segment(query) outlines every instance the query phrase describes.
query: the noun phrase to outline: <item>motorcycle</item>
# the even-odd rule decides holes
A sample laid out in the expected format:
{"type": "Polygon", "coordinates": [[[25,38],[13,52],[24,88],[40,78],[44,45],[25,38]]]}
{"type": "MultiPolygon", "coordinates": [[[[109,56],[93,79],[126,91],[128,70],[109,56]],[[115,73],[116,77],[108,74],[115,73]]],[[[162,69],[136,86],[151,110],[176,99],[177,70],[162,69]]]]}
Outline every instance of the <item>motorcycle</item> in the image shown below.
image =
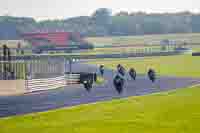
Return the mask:
{"type": "Polygon", "coordinates": [[[153,69],[149,69],[148,74],[149,79],[154,83],[156,79],[156,74],[154,70],[153,69]]]}
{"type": "Polygon", "coordinates": [[[92,81],[90,80],[85,80],[83,83],[85,89],[89,92],[91,91],[92,85],[92,81]]]}
{"type": "Polygon", "coordinates": [[[104,74],[104,66],[102,64],[99,69],[100,71],[101,76],[105,75],[104,74]]]}
{"type": "Polygon", "coordinates": [[[120,94],[123,92],[124,81],[123,77],[122,79],[119,75],[116,75],[113,81],[113,83],[117,92],[120,94]]]}
{"type": "Polygon", "coordinates": [[[136,74],[137,76],[135,69],[133,68],[132,67],[129,71],[129,73],[130,77],[134,80],[136,80],[136,74]]]}

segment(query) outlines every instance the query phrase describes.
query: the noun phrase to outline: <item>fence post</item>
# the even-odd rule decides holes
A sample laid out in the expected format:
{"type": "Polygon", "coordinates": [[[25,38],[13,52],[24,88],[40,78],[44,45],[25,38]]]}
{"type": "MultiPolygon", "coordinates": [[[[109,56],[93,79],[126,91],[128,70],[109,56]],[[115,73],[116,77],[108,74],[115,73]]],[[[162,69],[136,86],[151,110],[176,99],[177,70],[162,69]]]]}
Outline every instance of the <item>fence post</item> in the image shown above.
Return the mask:
{"type": "Polygon", "coordinates": [[[2,56],[0,54],[0,78],[2,81],[2,56]]]}
{"type": "Polygon", "coordinates": [[[69,72],[71,75],[72,71],[72,59],[70,57],[69,62],[69,72]]]}

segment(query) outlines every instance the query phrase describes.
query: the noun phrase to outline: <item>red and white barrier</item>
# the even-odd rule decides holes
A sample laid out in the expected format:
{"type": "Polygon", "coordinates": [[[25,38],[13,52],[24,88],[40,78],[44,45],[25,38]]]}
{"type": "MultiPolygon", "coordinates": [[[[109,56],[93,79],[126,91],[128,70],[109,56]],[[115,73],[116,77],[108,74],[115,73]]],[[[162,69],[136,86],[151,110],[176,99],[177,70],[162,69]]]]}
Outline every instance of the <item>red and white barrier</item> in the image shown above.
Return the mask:
{"type": "Polygon", "coordinates": [[[80,74],[67,74],[67,75],[54,78],[40,79],[35,79],[27,80],[26,83],[26,87],[28,92],[32,92],[48,90],[55,89],[62,87],[64,87],[68,85],[75,84],[79,84],[80,82],[80,74]]]}

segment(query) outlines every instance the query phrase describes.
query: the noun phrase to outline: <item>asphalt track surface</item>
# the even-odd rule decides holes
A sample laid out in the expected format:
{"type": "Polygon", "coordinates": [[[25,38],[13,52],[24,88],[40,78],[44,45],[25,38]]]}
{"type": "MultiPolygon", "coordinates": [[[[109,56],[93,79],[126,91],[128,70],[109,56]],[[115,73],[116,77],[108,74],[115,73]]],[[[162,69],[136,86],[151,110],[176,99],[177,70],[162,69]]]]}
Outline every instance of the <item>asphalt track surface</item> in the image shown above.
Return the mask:
{"type": "MultiPolygon", "coordinates": [[[[123,93],[119,95],[114,88],[112,79],[115,74],[115,72],[111,70],[105,70],[105,74],[104,77],[106,80],[105,84],[97,86],[96,84],[89,94],[82,85],[75,85],[66,87],[63,89],[59,89],[47,91],[44,91],[18,96],[0,97],[0,117],[6,117],[10,116],[26,114],[36,112],[41,112],[45,111],[64,107],[68,107],[82,104],[93,103],[99,101],[106,101],[114,99],[123,98],[132,96],[136,96],[149,94],[157,92],[165,91],[180,88],[182,88],[197,84],[200,82],[200,79],[185,78],[167,77],[159,77],[155,83],[151,83],[148,78],[144,75],[138,75],[136,81],[127,78],[123,93]]],[[[98,67],[85,65],[80,63],[73,64],[72,70],[75,72],[96,72],[98,67]]]]}

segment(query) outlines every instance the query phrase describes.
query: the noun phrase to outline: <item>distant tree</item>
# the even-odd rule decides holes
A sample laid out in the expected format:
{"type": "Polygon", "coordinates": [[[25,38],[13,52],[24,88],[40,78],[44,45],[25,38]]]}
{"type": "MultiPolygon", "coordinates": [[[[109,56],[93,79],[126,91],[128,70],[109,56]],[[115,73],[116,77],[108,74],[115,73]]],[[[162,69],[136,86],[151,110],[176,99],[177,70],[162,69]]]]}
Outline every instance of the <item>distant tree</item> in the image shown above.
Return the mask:
{"type": "Polygon", "coordinates": [[[94,45],[90,43],[86,42],[82,42],[79,46],[78,44],[78,48],[81,49],[94,49],[94,45]]]}
{"type": "Polygon", "coordinates": [[[164,31],[163,27],[164,27],[160,22],[154,21],[148,21],[150,22],[146,21],[143,23],[143,28],[144,34],[162,34],[164,31]]]}
{"type": "Polygon", "coordinates": [[[24,55],[24,50],[21,50],[21,55],[24,55]]]}
{"type": "Polygon", "coordinates": [[[4,16],[0,16],[0,40],[21,39],[21,34],[31,32],[35,32],[42,31],[49,32],[62,31],[77,32],[81,34],[81,36],[100,36],[117,35],[115,36],[122,35],[134,35],[153,34],[176,33],[183,33],[200,32],[200,14],[194,14],[186,11],[177,13],[155,13],[135,12],[129,13],[125,11],[121,11],[113,16],[110,9],[104,8],[100,8],[95,11],[91,16],[85,16],[75,17],[67,19],[61,20],[46,20],[37,22],[32,18],[4,16]]]}
{"type": "Polygon", "coordinates": [[[136,27],[137,29],[136,25],[136,22],[133,17],[127,16],[113,16],[112,18],[111,33],[114,35],[135,35],[137,30],[136,27]]]}
{"type": "Polygon", "coordinates": [[[129,13],[125,11],[121,11],[114,16],[129,16],[129,13]]]}
{"type": "Polygon", "coordinates": [[[95,24],[103,26],[107,26],[111,24],[111,17],[112,13],[111,15],[111,10],[106,8],[99,8],[101,9],[97,9],[94,13],[93,12],[92,19],[95,23],[95,24]]]}
{"type": "Polygon", "coordinates": [[[192,18],[192,23],[191,21],[192,28],[192,32],[200,32],[200,15],[193,15],[192,18]]]}

